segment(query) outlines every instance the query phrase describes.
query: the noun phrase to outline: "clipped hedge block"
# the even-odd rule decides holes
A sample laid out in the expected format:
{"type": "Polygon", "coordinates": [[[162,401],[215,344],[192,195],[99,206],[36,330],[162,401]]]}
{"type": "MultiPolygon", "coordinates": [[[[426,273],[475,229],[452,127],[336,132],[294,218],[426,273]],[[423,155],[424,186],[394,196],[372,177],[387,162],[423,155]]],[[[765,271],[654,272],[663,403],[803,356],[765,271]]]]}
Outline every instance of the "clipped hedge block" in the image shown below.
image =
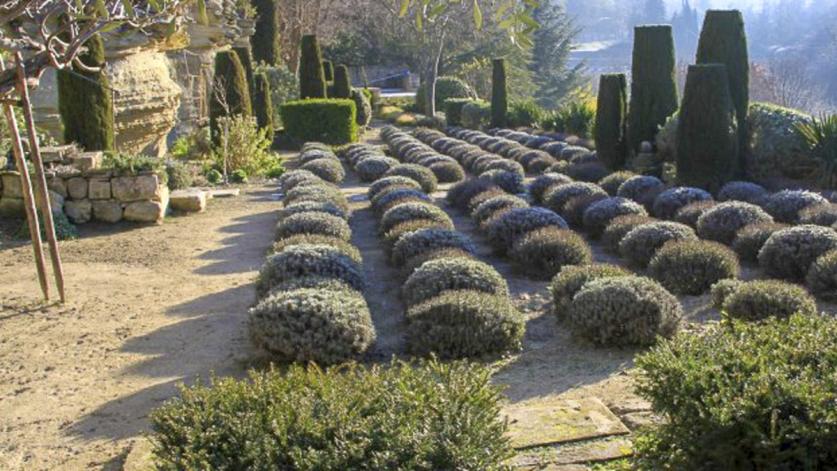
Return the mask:
{"type": "Polygon", "coordinates": [[[353,142],[357,139],[358,130],[356,119],[356,109],[354,101],[347,99],[308,99],[306,100],[290,101],[280,105],[280,113],[286,134],[293,139],[300,142],[317,141],[334,145],[341,145],[353,142]]]}

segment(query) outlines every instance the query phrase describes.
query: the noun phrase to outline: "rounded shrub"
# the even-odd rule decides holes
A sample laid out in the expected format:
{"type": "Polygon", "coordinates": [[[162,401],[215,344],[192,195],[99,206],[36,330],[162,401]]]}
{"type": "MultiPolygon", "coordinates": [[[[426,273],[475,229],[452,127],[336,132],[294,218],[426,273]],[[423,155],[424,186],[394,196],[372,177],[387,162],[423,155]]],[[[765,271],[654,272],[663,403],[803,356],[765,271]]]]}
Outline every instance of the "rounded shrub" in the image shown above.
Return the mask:
{"type": "Polygon", "coordinates": [[[300,202],[326,202],[334,204],[348,213],[349,209],[348,201],[339,189],[331,185],[325,183],[315,184],[308,183],[298,185],[286,193],[282,203],[287,207],[300,202]]]}
{"type": "Polygon", "coordinates": [[[430,165],[429,168],[437,178],[438,182],[443,183],[449,183],[461,181],[465,178],[465,172],[459,164],[455,162],[437,162],[430,165]]]}
{"type": "Polygon", "coordinates": [[[723,304],[722,311],[730,318],[748,321],[759,321],[770,317],[787,318],[794,314],[817,315],[816,303],[812,296],[803,288],[797,285],[776,280],[758,280],[743,284],[727,296],[723,304]]]}
{"type": "Polygon", "coordinates": [[[713,199],[710,193],[698,188],[686,187],[676,187],[665,190],[655,198],[653,205],[653,215],[659,218],[668,220],[672,219],[681,208],[691,203],[698,201],[710,201],[713,199]]]}
{"type": "Polygon", "coordinates": [[[277,223],[275,234],[275,239],[278,240],[296,235],[309,234],[328,236],[335,237],[347,241],[351,238],[352,231],[345,219],[333,215],[320,212],[301,212],[284,218],[277,223]]]}
{"type": "Polygon", "coordinates": [[[521,193],[525,190],[523,177],[516,173],[498,169],[491,170],[488,170],[480,174],[479,179],[487,180],[495,184],[506,192],[514,194],[521,193]]]}
{"type": "Polygon", "coordinates": [[[395,225],[383,235],[383,240],[390,250],[398,240],[405,234],[423,229],[441,229],[454,230],[454,224],[431,219],[412,219],[395,225]]]}
{"type": "Polygon", "coordinates": [[[757,262],[759,252],[765,243],[773,233],[788,227],[788,225],[780,223],[771,222],[769,223],[757,223],[748,225],[740,229],[732,243],[732,247],[742,261],[753,262],[757,262]]]}
{"type": "Polygon", "coordinates": [[[504,253],[509,250],[517,239],[524,234],[533,230],[551,226],[566,230],[568,226],[565,220],[553,212],[543,208],[516,208],[501,213],[486,221],[485,227],[488,238],[493,248],[499,253],[504,253]]]}
{"type": "Polygon", "coordinates": [[[415,354],[424,355],[434,354],[442,359],[494,356],[517,351],[521,349],[525,324],[523,316],[517,310],[507,296],[487,294],[483,292],[470,290],[446,291],[423,303],[413,306],[407,310],[407,337],[410,350],[415,354]]]}
{"type": "Polygon", "coordinates": [[[454,185],[449,189],[446,198],[448,204],[460,209],[467,209],[472,198],[481,193],[491,190],[498,190],[503,191],[497,185],[489,181],[477,178],[465,180],[454,185]]]}
{"type": "Polygon", "coordinates": [[[483,172],[493,170],[501,170],[517,174],[523,179],[525,176],[525,171],[523,167],[520,163],[515,162],[511,160],[501,159],[496,160],[492,161],[486,165],[481,169],[483,172]]]}
{"type": "Polygon", "coordinates": [[[461,259],[476,260],[476,256],[471,252],[456,248],[441,248],[439,249],[433,249],[415,256],[407,260],[403,268],[403,272],[408,276],[424,264],[430,261],[440,259],[450,260],[455,259],[461,259]]]}
{"type": "Polygon", "coordinates": [[[330,183],[336,184],[342,182],[345,177],[345,172],[341,163],[337,159],[320,158],[308,162],[301,166],[301,170],[306,170],[311,172],[322,179],[330,183]]]}
{"type": "Polygon", "coordinates": [[[355,358],[364,353],[375,340],[375,331],[366,301],[360,293],[347,287],[342,289],[303,288],[289,291],[274,291],[249,311],[249,330],[254,343],[268,352],[284,360],[330,364],[341,362],[355,358]]]}
{"type": "Polygon", "coordinates": [[[399,238],[392,250],[392,263],[397,267],[402,267],[408,264],[410,260],[423,254],[440,249],[458,249],[471,254],[476,253],[476,249],[470,238],[457,231],[445,229],[422,229],[406,233],[399,238]]]}
{"type": "Polygon", "coordinates": [[[453,224],[449,216],[441,209],[434,205],[427,203],[404,203],[393,207],[384,213],[379,224],[379,230],[380,234],[384,234],[398,224],[412,220],[421,219],[435,221],[442,224],[451,225],[453,224]]]}
{"type": "Polygon", "coordinates": [[[560,213],[563,209],[564,205],[571,199],[576,197],[597,195],[608,196],[602,188],[595,184],[587,182],[573,182],[569,183],[550,187],[543,197],[545,206],[554,211],[560,213]]]}
{"type": "Polygon", "coordinates": [[[510,194],[506,192],[499,187],[495,187],[476,194],[469,200],[466,209],[469,214],[473,213],[479,205],[488,200],[500,196],[506,196],[510,194]]]}
{"type": "MultiPolygon", "coordinates": [[[[468,84],[462,80],[458,78],[450,76],[442,76],[437,78],[436,82],[434,99],[437,110],[443,109],[446,100],[456,98],[475,98],[476,94],[468,84]]],[[[429,113],[425,108],[426,104],[427,88],[426,84],[421,84],[416,92],[416,106],[418,111],[422,113],[429,113]]]]}
{"type": "Polygon", "coordinates": [[[711,286],[710,293],[712,300],[712,304],[716,309],[721,310],[726,299],[740,287],[747,282],[736,279],[728,278],[726,279],[722,279],[711,286]]]}
{"type": "Polygon", "coordinates": [[[615,254],[619,254],[619,244],[626,234],[635,228],[649,223],[657,221],[657,220],[648,216],[638,215],[625,215],[616,217],[609,222],[602,233],[600,239],[606,251],[615,254]]]}
{"type": "Polygon", "coordinates": [[[759,252],[758,258],[760,267],[770,276],[783,279],[798,280],[804,279],[812,263],[822,255],[831,250],[837,248],[837,233],[833,229],[810,225],[802,225],[779,230],[773,233],[767,240],[759,252]]]}
{"type": "Polygon", "coordinates": [[[644,207],[630,199],[619,197],[609,197],[593,203],[585,211],[583,215],[583,226],[594,237],[599,237],[602,233],[615,218],[626,215],[647,216],[647,213],[644,207]]]}
{"type": "Polygon", "coordinates": [[[471,213],[471,217],[479,224],[481,224],[495,216],[500,211],[504,211],[512,209],[526,208],[530,205],[523,199],[513,195],[503,194],[491,197],[481,202],[476,207],[471,213]]]}
{"type": "Polygon", "coordinates": [[[550,187],[569,183],[573,182],[571,178],[565,175],[557,173],[545,173],[538,176],[528,185],[528,191],[531,196],[533,201],[537,204],[542,203],[542,199],[544,195],[550,187]]]}
{"type": "Polygon", "coordinates": [[[837,221],[837,204],[831,203],[808,206],[799,212],[799,224],[810,224],[828,227],[832,227],[837,221]]]}
{"type": "Polygon", "coordinates": [[[692,240],[697,240],[696,232],[688,226],[674,222],[660,221],[638,226],[625,235],[619,245],[620,254],[630,263],[635,266],[646,267],[658,249],[669,241],[692,240]]]}
{"type": "Polygon", "coordinates": [[[289,172],[285,172],[279,179],[280,186],[285,193],[291,190],[296,186],[305,183],[324,183],[324,180],[308,170],[297,169],[289,172]]]}
{"type": "Polygon", "coordinates": [[[407,306],[413,306],[429,300],[447,291],[466,290],[501,296],[509,296],[507,281],[490,265],[479,261],[466,258],[454,258],[452,259],[436,259],[428,261],[416,269],[409,277],[402,287],[402,298],[407,306]]]}
{"type": "Polygon", "coordinates": [[[295,214],[306,212],[316,212],[328,214],[344,219],[348,219],[349,214],[336,205],[330,202],[299,202],[283,208],[279,210],[279,220],[281,220],[295,214]]]}
{"type": "Polygon", "coordinates": [[[764,208],[776,221],[791,224],[799,222],[799,212],[807,207],[828,203],[828,200],[816,193],[803,190],[784,190],[768,196],[764,203],[764,208]]]}
{"type": "Polygon", "coordinates": [[[598,181],[598,185],[604,189],[610,196],[616,196],[620,186],[629,179],[634,177],[637,175],[630,171],[624,170],[622,171],[614,172],[606,176],[598,181]]]}
{"type": "Polygon", "coordinates": [[[509,252],[510,258],[520,272],[537,279],[551,279],[566,265],[586,265],[592,263],[592,251],[585,239],[573,231],[552,226],[548,226],[528,232],[517,239],[509,252]]]}
{"type": "Polygon", "coordinates": [[[377,215],[381,215],[393,207],[397,205],[410,202],[415,203],[420,203],[424,202],[430,204],[432,199],[425,193],[418,189],[407,189],[392,187],[378,193],[371,203],[371,205],[377,215]]]}
{"type": "Polygon", "coordinates": [[[655,197],[664,190],[665,184],[659,178],[645,175],[638,175],[628,179],[620,185],[617,191],[617,196],[628,198],[638,202],[646,206],[649,202],[653,203],[653,198],[649,197],[652,195],[655,197]]]}
{"type": "Polygon", "coordinates": [[[393,167],[384,174],[385,177],[396,176],[402,176],[410,178],[414,180],[420,184],[422,190],[427,193],[431,193],[435,191],[438,185],[438,181],[432,171],[419,165],[413,164],[400,164],[393,167]]]}
{"type": "Polygon", "coordinates": [[[572,198],[565,204],[559,213],[568,223],[572,228],[581,228],[583,225],[583,215],[589,207],[598,202],[608,198],[605,194],[598,193],[588,196],[580,196],[572,198]]]}
{"type": "Polygon", "coordinates": [[[751,182],[741,181],[733,181],[725,184],[718,192],[718,201],[741,201],[753,204],[761,204],[770,193],[762,186],[751,182]]]}
{"type": "Polygon", "coordinates": [[[722,279],[737,278],[740,270],[737,256],[732,250],[725,246],[716,242],[700,240],[687,240],[667,243],[657,251],[648,266],[648,274],[670,291],[676,294],[699,295],[709,290],[712,285],[722,279]]]}
{"type": "Polygon", "coordinates": [[[314,148],[302,151],[297,158],[297,163],[301,166],[309,162],[316,160],[323,159],[327,159],[335,161],[338,161],[337,156],[330,150],[326,150],[314,148]]]}
{"type": "Polygon", "coordinates": [[[737,201],[727,201],[719,204],[709,209],[700,216],[697,222],[697,232],[700,237],[729,245],[733,242],[739,230],[747,225],[761,223],[773,223],[773,218],[758,206],[748,203],[737,201]]]}
{"type": "Polygon", "coordinates": [[[592,162],[573,163],[566,169],[565,174],[577,181],[596,183],[611,173],[609,169],[605,165],[597,161],[592,162]]]}
{"type": "Polygon", "coordinates": [[[697,228],[697,222],[704,213],[718,204],[714,201],[699,201],[687,205],[678,210],[674,217],[674,221],[683,224],[687,225],[693,228],[697,228]]]}
{"type": "Polygon", "coordinates": [[[362,182],[372,182],[380,178],[393,167],[399,164],[397,160],[389,157],[381,156],[365,158],[354,167],[362,182]]]}
{"type": "Polygon", "coordinates": [[[551,281],[549,288],[552,295],[554,313],[560,318],[565,316],[575,295],[580,291],[585,284],[591,281],[604,278],[624,276],[632,276],[631,272],[619,266],[607,264],[593,264],[591,265],[568,265],[563,267],[551,281]]]}
{"type": "Polygon", "coordinates": [[[410,188],[418,190],[422,189],[421,185],[415,180],[411,178],[402,176],[387,176],[379,179],[372,183],[367,191],[367,195],[370,200],[372,200],[381,192],[388,188],[396,187],[405,189],[410,188]]]}
{"type": "Polygon", "coordinates": [[[325,245],[297,245],[285,248],[282,252],[269,256],[261,268],[256,283],[256,293],[259,298],[263,297],[272,290],[274,286],[284,282],[308,276],[318,276],[340,280],[357,290],[362,291],[366,285],[361,265],[337,248],[325,245]]]}
{"type": "Polygon", "coordinates": [[[359,250],[349,242],[341,238],[326,235],[312,234],[299,234],[277,240],[272,247],[273,253],[277,253],[281,252],[287,248],[300,245],[323,245],[332,247],[340,251],[348,256],[358,264],[362,263],[362,257],[359,250]]]}
{"type": "Polygon", "coordinates": [[[682,313],[682,308],[677,298],[656,282],[648,278],[632,276],[618,276],[595,280],[585,283],[582,288],[573,298],[567,313],[568,323],[574,332],[598,345],[646,345],[653,344],[659,336],[668,337],[676,332],[682,313]]]}
{"type": "Polygon", "coordinates": [[[806,279],[806,285],[811,292],[818,297],[830,302],[837,302],[837,250],[831,250],[820,256],[816,260],[810,267],[806,279]]]}

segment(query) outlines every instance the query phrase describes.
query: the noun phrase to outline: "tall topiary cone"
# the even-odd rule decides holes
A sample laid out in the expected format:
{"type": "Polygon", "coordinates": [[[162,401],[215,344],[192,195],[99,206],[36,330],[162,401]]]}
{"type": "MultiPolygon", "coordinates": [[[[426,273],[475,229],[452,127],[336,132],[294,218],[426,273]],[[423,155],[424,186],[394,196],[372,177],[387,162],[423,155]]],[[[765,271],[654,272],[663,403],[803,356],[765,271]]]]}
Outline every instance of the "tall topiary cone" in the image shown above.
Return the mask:
{"type": "Polygon", "coordinates": [[[351,97],[351,80],[347,66],[343,65],[339,65],[335,68],[334,73],[333,98],[342,98],[346,99],[351,97]]]}
{"type": "Polygon", "coordinates": [[[255,74],[254,79],[253,102],[253,109],[259,128],[267,130],[266,136],[272,143],[274,135],[274,110],[272,101],[270,84],[266,75],[263,71],[255,74]]]}
{"type": "Polygon", "coordinates": [[[252,107],[249,88],[246,73],[237,53],[233,50],[217,52],[215,60],[215,80],[209,103],[210,121],[210,128],[217,143],[218,135],[218,119],[225,116],[241,115],[252,116],[252,107]],[[225,107],[223,101],[226,101],[227,107],[225,107]]]}
{"type": "MultiPolygon", "coordinates": [[[[64,139],[66,143],[75,142],[88,151],[108,151],[114,149],[114,121],[112,95],[108,78],[103,71],[91,73],[78,71],[74,72],[59,70],[57,74],[58,106],[64,129],[64,139]]],[[[89,67],[101,67],[105,65],[104,45],[100,35],[94,35],[85,44],[87,51],[78,58],[89,67]]]]}
{"type": "Polygon", "coordinates": [[[256,62],[264,62],[269,65],[275,65],[280,62],[281,52],[279,33],[279,18],[275,0],[251,0],[256,12],[256,21],[254,27],[254,32],[250,39],[253,58],[256,62]]]}
{"type": "Polygon", "coordinates": [[[625,74],[602,74],[600,79],[594,132],[598,157],[612,170],[619,170],[625,166],[627,155],[627,82],[625,74]]]}
{"type": "Polygon", "coordinates": [[[335,80],[334,69],[333,63],[328,60],[323,60],[323,67],[324,75],[326,82],[331,82],[335,80]]]}
{"type": "Polygon", "coordinates": [[[253,62],[251,52],[248,47],[234,47],[233,50],[237,55],[244,69],[247,80],[248,86],[252,91],[254,84],[253,79],[254,81],[253,62]]]}
{"type": "Polygon", "coordinates": [[[738,122],[739,148],[739,160],[737,172],[743,173],[743,162],[747,146],[747,117],[749,105],[749,68],[748,49],[743,17],[739,10],[708,10],[706,14],[698,45],[696,64],[707,64],[716,63],[725,64],[729,78],[729,88],[735,108],[738,122]]]}
{"type": "Polygon", "coordinates": [[[302,99],[313,98],[326,98],[326,81],[322,63],[322,56],[316,35],[306,35],[302,37],[301,44],[299,72],[300,90],[300,96],[302,99]]]}
{"type": "Polygon", "coordinates": [[[507,88],[505,63],[504,59],[494,59],[493,63],[492,76],[491,116],[490,127],[505,127],[507,124],[507,113],[508,109],[507,88]]]}
{"type": "Polygon", "coordinates": [[[721,64],[700,64],[689,67],[677,131],[677,166],[678,184],[703,188],[714,193],[724,184],[734,178],[737,170],[738,152],[736,114],[728,84],[726,67],[721,64]]]}
{"type": "Polygon", "coordinates": [[[675,50],[671,26],[667,25],[636,26],[635,31],[632,61],[632,75],[630,104],[628,118],[628,134],[629,152],[636,153],[644,141],[654,142],[658,129],[678,108],[678,100],[675,76],[675,50]]]}

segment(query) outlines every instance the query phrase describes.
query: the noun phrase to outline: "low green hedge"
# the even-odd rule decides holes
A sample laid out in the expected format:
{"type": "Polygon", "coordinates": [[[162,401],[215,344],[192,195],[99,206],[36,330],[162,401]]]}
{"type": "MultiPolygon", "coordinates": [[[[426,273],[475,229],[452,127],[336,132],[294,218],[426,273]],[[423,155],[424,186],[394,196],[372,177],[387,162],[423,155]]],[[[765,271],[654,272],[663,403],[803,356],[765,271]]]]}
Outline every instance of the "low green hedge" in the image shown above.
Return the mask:
{"type": "Polygon", "coordinates": [[[288,136],[298,142],[316,141],[334,145],[340,145],[356,141],[358,130],[356,119],[356,106],[353,100],[347,99],[310,99],[287,102],[280,106],[280,113],[288,136]]]}

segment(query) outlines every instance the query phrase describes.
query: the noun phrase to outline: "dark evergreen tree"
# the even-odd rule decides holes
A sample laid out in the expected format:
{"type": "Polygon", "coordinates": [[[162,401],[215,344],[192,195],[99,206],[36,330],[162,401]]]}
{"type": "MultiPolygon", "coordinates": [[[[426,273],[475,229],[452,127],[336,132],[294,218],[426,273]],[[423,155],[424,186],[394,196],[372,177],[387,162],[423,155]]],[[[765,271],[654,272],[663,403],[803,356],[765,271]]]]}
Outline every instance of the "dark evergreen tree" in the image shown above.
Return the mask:
{"type": "Polygon", "coordinates": [[[249,47],[234,47],[233,50],[237,55],[244,69],[247,80],[248,86],[252,92],[252,90],[254,87],[253,64],[251,52],[249,47]]]}
{"type": "Polygon", "coordinates": [[[612,170],[622,169],[625,165],[627,154],[627,81],[624,74],[605,74],[600,77],[594,133],[598,157],[612,170]]]}
{"type": "MultiPolygon", "coordinates": [[[[75,142],[87,151],[109,151],[114,149],[114,120],[112,94],[109,81],[104,71],[92,72],[58,70],[57,75],[58,107],[64,129],[64,139],[66,143],[75,142]]],[[[79,56],[80,61],[89,67],[101,67],[105,65],[104,45],[100,35],[94,35],[85,44],[87,51],[79,56]]]]}
{"type": "Polygon", "coordinates": [[[505,59],[493,59],[492,78],[491,114],[490,127],[505,127],[507,122],[508,103],[505,62],[505,59]]]}
{"type": "Polygon", "coordinates": [[[256,12],[256,20],[254,32],[250,39],[251,43],[253,59],[257,62],[263,62],[271,66],[276,65],[280,62],[281,51],[279,32],[279,23],[278,10],[275,2],[278,0],[251,0],[256,12]]]}
{"type": "Polygon", "coordinates": [[[272,100],[270,84],[266,74],[263,71],[255,74],[254,79],[253,102],[253,109],[259,128],[265,129],[268,138],[272,143],[274,135],[274,110],[272,100]]]}
{"type": "Polygon", "coordinates": [[[304,99],[311,98],[326,98],[326,83],[321,52],[316,35],[306,35],[302,37],[300,48],[299,83],[300,81],[300,98],[304,99]]]}
{"type": "Polygon", "coordinates": [[[747,138],[748,134],[747,117],[749,106],[749,64],[747,42],[743,17],[739,10],[709,10],[706,14],[698,45],[697,57],[696,62],[700,64],[724,63],[729,79],[729,88],[736,111],[739,131],[739,154],[740,160],[737,167],[738,174],[743,174],[743,160],[747,147],[747,138]]]}
{"type": "Polygon", "coordinates": [[[736,132],[736,114],[728,83],[726,66],[719,64],[700,64],[689,67],[682,105],[680,110],[677,134],[677,176],[678,184],[703,188],[713,193],[726,183],[735,177],[738,163],[738,146],[736,132]]]}
{"type": "Polygon", "coordinates": [[[222,117],[239,115],[252,116],[252,107],[249,88],[246,73],[237,53],[231,50],[218,52],[215,59],[215,77],[209,105],[210,117],[210,128],[216,141],[219,137],[218,130],[218,119],[222,117]]]}
{"type": "Polygon", "coordinates": [[[635,27],[632,67],[631,91],[628,121],[629,153],[637,152],[642,142],[647,141],[653,143],[659,128],[678,108],[678,100],[675,73],[675,53],[671,25],[651,25],[635,27]]]}
{"type": "Polygon", "coordinates": [[[531,57],[528,67],[532,73],[532,79],[536,87],[534,97],[538,104],[547,108],[556,108],[562,99],[571,91],[584,83],[585,65],[581,62],[570,68],[568,63],[573,43],[580,30],[566,11],[565,7],[559,2],[548,2],[544,1],[533,11],[533,18],[539,25],[532,38],[533,42],[531,57]]]}
{"type": "Polygon", "coordinates": [[[326,82],[334,82],[334,67],[332,62],[328,60],[323,60],[323,67],[324,75],[326,82]]]}
{"type": "Polygon", "coordinates": [[[345,99],[351,97],[352,87],[348,67],[344,65],[338,65],[334,71],[334,77],[333,92],[330,96],[334,98],[341,98],[345,99]]]}

